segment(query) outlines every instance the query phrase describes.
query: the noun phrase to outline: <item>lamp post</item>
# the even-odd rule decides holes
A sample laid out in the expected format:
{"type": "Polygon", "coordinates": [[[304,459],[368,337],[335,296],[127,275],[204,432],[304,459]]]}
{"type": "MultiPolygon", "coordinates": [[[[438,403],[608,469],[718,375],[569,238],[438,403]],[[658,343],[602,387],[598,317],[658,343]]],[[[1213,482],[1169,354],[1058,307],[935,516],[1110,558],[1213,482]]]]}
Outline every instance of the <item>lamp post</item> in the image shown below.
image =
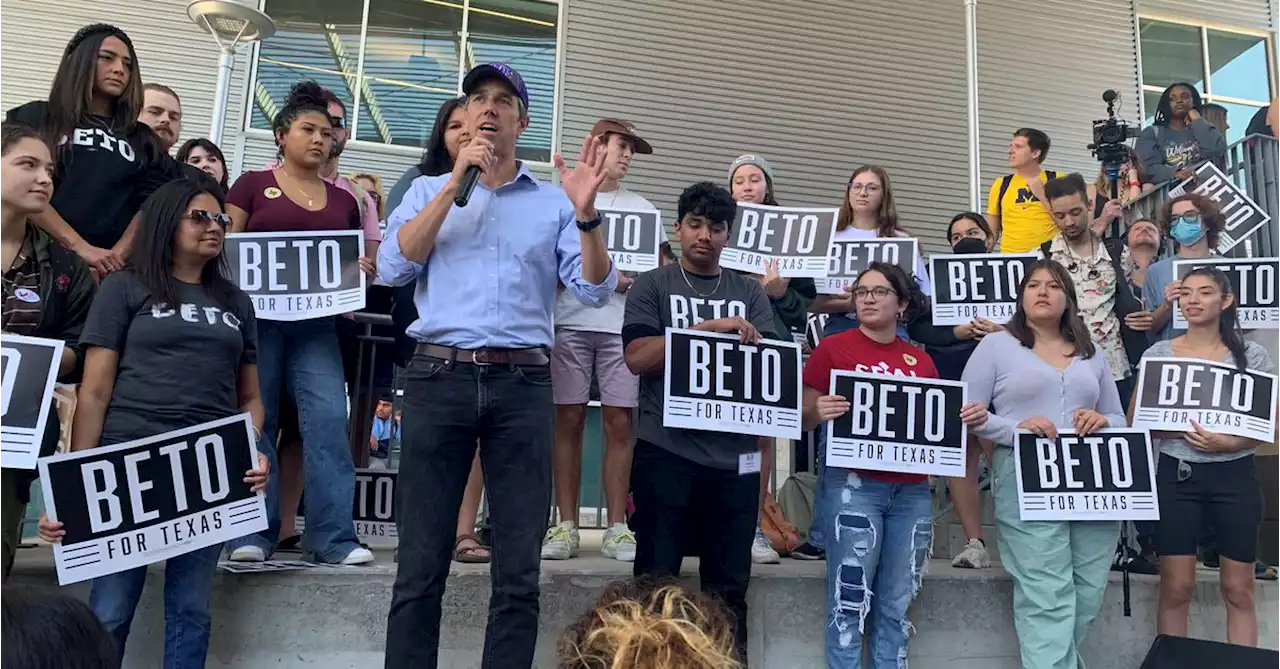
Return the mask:
{"type": "Polygon", "coordinates": [[[268,38],[275,33],[276,26],[273,20],[261,11],[232,0],[194,0],[188,5],[187,12],[192,21],[212,35],[219,48],[219,71],[209,137],[214,144],[220,144],[224,118],[226,113],[230,82],[234,66],[235,48],[241,44],[247,44],[268,38]]]}

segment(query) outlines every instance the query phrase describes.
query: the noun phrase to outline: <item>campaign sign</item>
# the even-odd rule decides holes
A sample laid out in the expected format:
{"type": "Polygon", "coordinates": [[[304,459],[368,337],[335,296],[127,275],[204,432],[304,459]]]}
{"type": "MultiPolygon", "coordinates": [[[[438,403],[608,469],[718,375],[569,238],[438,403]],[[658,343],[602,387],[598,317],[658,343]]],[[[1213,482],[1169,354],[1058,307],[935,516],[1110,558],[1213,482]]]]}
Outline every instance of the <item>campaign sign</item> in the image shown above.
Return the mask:
{"type": "Polygon", "coordinates": [[[606,248],[616,268],[623,271],[644,272],[657,268],[659,264],[659,249],[663,232],[660,212],[656,211],[598,209],[605,228],[606,248]]]}
{"type": "Polygon", "coordinates": [[[826,276],[828,269],[828,254],[834,233],[837,210],[832,208],[778,207],[738,202],[736,217],[731,230],[728,244],[722,251],[720,263],[723,267],[764,275],[766,261],[778,261],[778,275],[789,278],[803,277],[818,278],[826,276]]]}
{"type": "MultiPolygon", "coordinates": [[[[1241,328],[1248,330],[1255,329],[1280,329],[1280,303],[1277,298],[1277,258],[1208,258],[1196,260],[1175,260],[1173,264],[1174,276],[1181,281],[1196,267],[1212,266],[1223,271],[1230,281],[1238,306],[1237,312],[1241,328]]],[[[1173,319],[1173,327],[1185,330],[1187,323],[1175,301],[1173,319]]]]}
{"type": "Polygon", "coordinates": [[[248,413],[125,443],[45,457],[38,461],[47,517],[64,525],[65,537],[53,546],[60,585],[69,584],[154,563],[268,528],[263,494],[251,492],[249,484],[243,482],[244,472],[257,467],[257,451],[248,413]]]}
{"type": "Polygon", "coordinates": [[[354,517],[356,532],[359,541],[375,548],[395,548],[398,544],[395,513],[395,490],[399,472],[391,470],[356,469],[356,485],[354,507],[354,517]]]}
{"type": "Polygon", "coordinates": [[[226,235],[226,256],[232,278],[252,299],[257,317],[265,320],[288,321],[306,320],[358,311],[365,307],[366,279],[357,262],[364,253],[363,232],[358,230],[340,231],[240,233],[226,235]]]}
{"type": "Polygon", "coordinates": [[[985,253],[981,254],[957,254],[935,255],[930,257],[930,274],[933,294],[932,307],[932,321],[935,326],[952,326],[966,324],[975,319],[980,318],[1003,324],[1011,320],[1015,312],[1018,288],[1032,263],[1040,259],[1038,254],[1011,254],[985,253]]]}
{"type": "Polygon", "coordinates": [[[756,344],[743,344],[737,335],[668,328],[666,332],[666,350],[663,425],[667,427],[796,439],[801,437],[801,351],[798,343],[765,339],[756,344]]]}
{"type": "Polygon", "coordinates": [[[1204,196],[1216,202],[1225,220],[1225,225],[1219,236],[1218,253],[1223,254],[1244,241],[1271,219],[1270,215],[1235,184],[1212,162],[1205,162],[1195,170],[1195,176],[1180,183],[1170,190],[1169,197],[1175,197],[1188,192],[1204,196]]]}
{"type": "Polygon", "coordinates": [[[1140,366],[1133,426],[1156,431],[1191,432],[1193,420],[1208,431],[1250,438],[1269,443],[1274,439],[1276,421],[1277,375],[1250,370],[1241,373],[1236,366],[1202,360],[1170,357],[1166,358],[1144,358],[1140,366]]]}
{"type": "Polygon", "coordinates": [[[919,253],[917,239],[896,237],[835,241],[830,246],[828,271],[826,277],[814,279],[816,290],[820,294],[842,295],[845,289],[853,286],[857,278],[873,262],[881,262],[900,267],[910,277],[914,276],[919,253]]]}
{"type": "Polygon", "coordinates": [[[1020,519],[1024,521],[1077,521],[1160,520],[1155,483],[1156,464],[1152,454],[1150,435],[1146,430],[1118,428],[1101,430],[1087,436],[1079,436],[1070,431],[1060,431],[1056,439],[1040,437],[1028,431],[1018,430],[1015,443],[1015,457],[1020,519]]]}
{"type": "Polygon", "coordinates": [[[36,464],[50,410],[55,384],[65,342],[58,340],[5,334],[0,340],[0,455],[0,464],[3,468],[34,469],[36,464]]]}
{"type": "Polygon", "coordinates": [[[830,315],[823,313],[808,313],[806,321],[806,325],[803,344],[807,346],[810,351],[815,350],[824,336],[825,329],[829,321],[830,315]]]}
{"type": "Polygon", "coordinates": [[[852,406],[848,413],[832,421],[827,433],[826,464],[834,467],[956,477],[964,477],[967,430],[960,419],[960,412],[966,401],[967,386],[961,382],[903,376],[832,370],[830,394],[847,398],[852,406]]]}

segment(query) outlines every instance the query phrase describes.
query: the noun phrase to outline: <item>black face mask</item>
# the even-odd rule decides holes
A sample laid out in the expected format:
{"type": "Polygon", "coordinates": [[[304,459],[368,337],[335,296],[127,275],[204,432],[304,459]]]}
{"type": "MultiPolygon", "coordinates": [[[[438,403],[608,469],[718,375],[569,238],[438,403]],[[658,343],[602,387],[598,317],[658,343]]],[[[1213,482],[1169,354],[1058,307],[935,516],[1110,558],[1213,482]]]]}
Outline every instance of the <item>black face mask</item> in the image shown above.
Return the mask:
{"type": "Polygon", "coordinates": [[[987,252],[986,244],[983,240],[970,237],[962,239],[955,244],[952,249],[954,254],[978,254],[987,252]]]}

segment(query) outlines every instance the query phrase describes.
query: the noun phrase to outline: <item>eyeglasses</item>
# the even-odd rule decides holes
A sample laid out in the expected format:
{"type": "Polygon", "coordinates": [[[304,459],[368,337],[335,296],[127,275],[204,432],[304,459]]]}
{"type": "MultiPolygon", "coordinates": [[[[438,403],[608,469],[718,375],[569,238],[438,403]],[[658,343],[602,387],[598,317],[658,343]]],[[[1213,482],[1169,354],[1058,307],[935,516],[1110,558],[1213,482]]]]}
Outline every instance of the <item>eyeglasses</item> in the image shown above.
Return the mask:
{"type": "MultiPolygon", "coordinates": [[[[1101,275],[1099,270],[1095,268],[1091,268],[1086,276],[1088,281],[1098,280],[1101,275]]],[[[1067,266],[1068,271],[1073,274],[1078,274],[1081,268],[1077,262],[1072,262],[1067,266]]]]}
{"type": "Polygon", "coordinates": [[[336,130],[340,130],[345,128],[345,118],[340,116],[332,116],[330,117],[332,129],[336,130]]]}
{"type": "Polygon", "coordinates": [[[211,212],[204,210],[197,209],[189,211],[181,217],[184,219],[190,220],[198,224],[207,224],[210,222],[216,222],[225,230],[231,223],[231,218],[228,214],[211,212]]]}
{"type": "Polygon", "coordinates": [[[878,300],[884,299],[891,295],[897,295],[896,291],[890,288],[882,286],[878,286],[873,288],[858,288],[853,291],[853,295],[856,300],[861,300],[865,301],[869,296],[873,296],[878,300]]]}
{"type": "Polygon", "coordinates": [[[1184,223],[1190,225],[1200,224],[1201,216],[1199,212],[1194,212],[1170,217],[1170,224],[1171,227],[1180,223],[1184,223]]]}
{"type": "Polygon", "coordinates": [[[381,194],[376,191],[366,191],[375,202],[380,202],[382,198],[381,194]]]}
{"type": "Polygon", "coordinates": [[[874,194],[879,192],[883,189],[879,184],[869,183],[854,183],[849,186],[849,191],[856,193],[874,194]]]}

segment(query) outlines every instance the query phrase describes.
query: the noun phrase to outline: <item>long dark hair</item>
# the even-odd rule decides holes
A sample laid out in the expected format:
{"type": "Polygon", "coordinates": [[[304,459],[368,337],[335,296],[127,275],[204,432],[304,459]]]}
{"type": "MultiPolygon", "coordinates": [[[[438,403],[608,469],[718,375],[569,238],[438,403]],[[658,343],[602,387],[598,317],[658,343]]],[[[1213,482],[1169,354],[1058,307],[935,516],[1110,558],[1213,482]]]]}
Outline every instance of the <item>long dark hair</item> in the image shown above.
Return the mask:
{"type": "Polygon", "coordinates": [[[439,107],[433,128],[418,167],[422,174],[428,176],[436,176],[452,172],[454,165],[454,160],[449,154],[444,139],[449,119],[455,110],[465,106],[466,96],[448,99],[439,107]]]}
{"type": "Polygon", "coordinates": [[[977,212],[962,212],[954,216],[950,221],[947,227],[946,236],[948,243],[950,243],[950,238],[955,224],[962,220],[971,220],[981,229],[990,241],[994,237],[992,228],[989,223],[983,215],[977,212]]]}
{"type": "Polygon", "coordinates": [[[876,175],[880,182],[883,193],[882,199],[877,212],[877,237],[895,237],[904,232],[900,226],[888,174],[883,168],[877,165],[863,165],[854,170],[847,182],[843,196],[837,219],[836,230],[843,230],[853,225],[853,211],[849,195],[849,188],[856,177],[863,173],[870,172],[876,175]]]}
{"type": "Polygon", "coordinates": [[[176,161],[185,165],[191,153],[196,148],[201,148],[218,159],[223,166],[223,175],[219,183],[225,193],[228,189],[229,170],[224,154],[217,145],[207,138],[193,138],[185,142],[178,151],[176,161]]]}
{"type": "MultiPolygon", "coordinates": [[[[155,299],[175,306],[180,302],[177,283],[173,276],[173,241],[191,200],[200,194],[209,194],[217,200],[220,212],[225,211],[225,197],[221,191],[211,188],[214,182],[211,178],[200,181],[185,179],[174,180],[158,188],[143,204],[141,225],[136,237],[138,241],[131,258],[133,270],[155,299]]],[[[218,257],[207,261],[201,271],[200,283],[212,300],[226,310],[234,307],[237,288],[226,276],[225,258],[221,252],[218,257]]]]}
{"type": "Polygon", "coordinates": [[[877,261],[872,263],[858,275],[854,285],[859,286],[862,279],[868,272],[876,272],[882,274],[896,293],[898,301],[906,307],[899,319],[901,323],[911,323],[925,312],[926,301],[924,296],[913,277],[908,276],[904,270],[897,266],[877,261]]]}
{"type": "Polygon", "coordinates": [[[1157,106],[1154,118],[1154,124],[1158,126],[1167,126],[1172,117],[1171,103],[1170,99],[1172,91],[1177,87],[1185,87],[1190,91],[1192,99],[1192,105],[1193,109],[1198,110],[1203,106],[1202,98],[1195,86],[1189,83],[1181,82],[1175,82],[1167,87],[1162,93],[1157,106]]]}
{"type": "Polygon", "coordinates": [[[1041,259],[1031,264],[1019,285],[1016,303],[1016,311],[1010,322],[1006,326],[1006,330],[1020,342],[1024,347],[1033,348],[1035,344],[1035,334],[1028,324],[1024,303],[1027,284],[1039,270],[1046,270],[1060,286],[1066,298],[1066,305],[1059,322],[1059,333],[1074,346],[1073,355],[1084,359],[1092,358],[1096,351],[1088,330],[1079,314],[1078,299],[1073,282],[1066,268],[1056,261],[1048,259],[1041,259]]]}
{"type": "Polygon", "coordinates": [[[1183,280],[1192,276],[1202,276],[1212,279],[1224,297],[1229,295],[1233,298],[1231,304],[1223,309],[1219,317],[1219,332],[1221,340],[1231,353],[1236,362],[1238,369],[1242,372],[1247,369],[1246,346],[1238,316],[1238,302],[1228,277],[1222,270],[1212,266],[1203,266],[1191,270],[1183,280]]]}
{"type": "Polygon", "coordinates": [[[334,95],[313,81],[303,81],[293,86],[287,96],[284,107],[277,113],[272,123],[272,130],[277,147],[278,157],[283,160],[283,137],[299,116],[306,113],[319,113],[326,119],[331,119],[328,112],[328,104],[334,95]]]}
{"type": "Polygon", "coordinates": [[[53,79],[48,98],[47,124],[43,129],[47,142],[56,146],[64,136],[69,136],[76,126],[90,115],[99,52],[106,37],[117,37],[127,46],[130,62],[130,79],[122,95],[115,100],[109,122],[113,132],[124,133],[131,131],[136,124],[143,101],[143,83],[137,56],[131,41],[125,33],[117,28],[103,24],[95,24],[81,29],[69,42],[53,79]]]}

